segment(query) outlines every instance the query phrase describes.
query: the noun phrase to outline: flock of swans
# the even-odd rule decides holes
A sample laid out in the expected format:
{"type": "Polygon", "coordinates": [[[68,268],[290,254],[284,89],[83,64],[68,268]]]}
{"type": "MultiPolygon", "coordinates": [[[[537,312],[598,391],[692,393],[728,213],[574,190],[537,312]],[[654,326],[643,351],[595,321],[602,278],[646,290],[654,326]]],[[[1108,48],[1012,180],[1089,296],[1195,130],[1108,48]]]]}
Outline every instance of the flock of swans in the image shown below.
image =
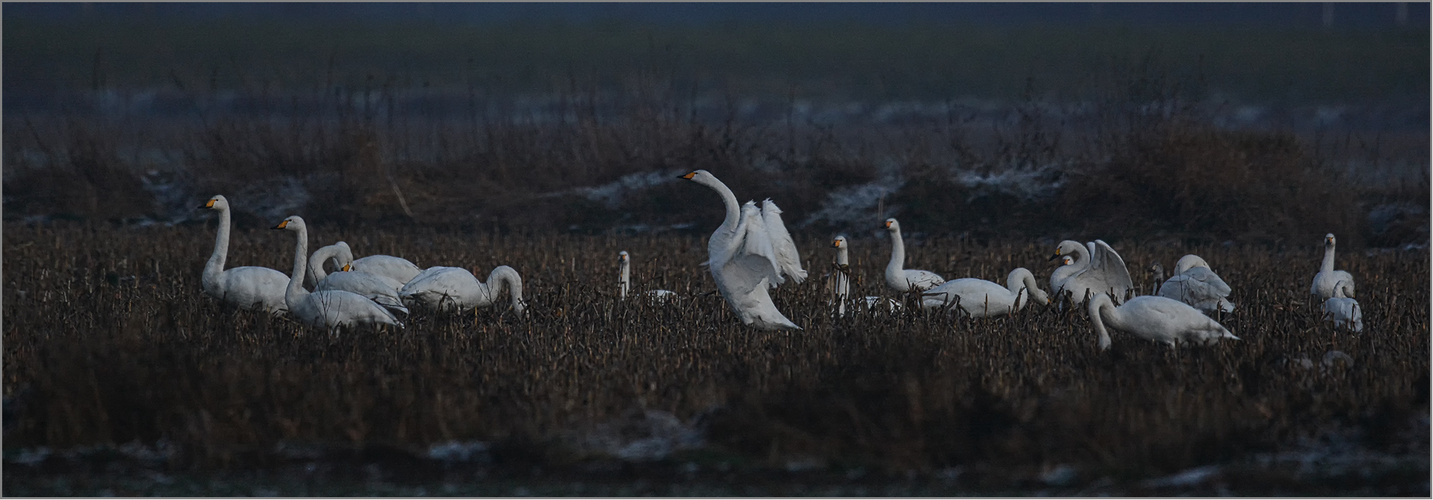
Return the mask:
{"type": "MultiPolygon", "coordinates": [[[[1032,302],[1045,306],[1084,306],[1104,351],[1111,343],[1108,328],[1168,346],[1213,344],[1223,339],[1239,340],[1215,318],[1236,308],[1228,299],[1233,289],[1201,258],[1192,254],[1180,258],[1168,280],[1158,263],[1150,267],[1157,285],[1150,295],[1138,295],[1124,261],[1114,249],[1100,239],[1083,244],[1069,240],[1059,243],[1050,259],[1061,263],[1049,276],[1050,294],[1041,289],[1033,273],[1024,267],[1011,270],[1004,285],[976,278],[947,280],[932,271],[907,269],[900,224],[893,217],[883,223],[891,238],[891,256],[883,277],[888,290],[912,298],[911,307],[951,312],[977,318],[1013,314],[1032,302]]],[[[400,257],[376,255],[355,259],[347,243],[340,241],[307,254],[307,228],[301,216],[290,216],[274,228],[296,233],[293,270],[289,276],[261,266],[224,269],[231,228],[228,201],[217,195],[201,207],[220,212],[214,252],[203,270],[202,282],[205,293],[228,304],[278,315],[289,314],[308,326],[332,330],[359,325],[400,326],[411,308],[450,312],[492,306],[506,290],[513,311],[523,314],[522,279],[510,266],[496,266],[484,283],[464,268],[439,266],[423,269],[400,257]],[[329,264],[339,271],[326,273],[329,264]]],[[[763,330],[801,330],[776,307],[769,292],[790,279],[799,284],[809,276],[774,201],[740,203],[731,189],[706,170],[695,170],[680,177],[715,190],[725,207],[725,218],[709,239],[706,265],[726,303],[743,324],[763,330]]],[[[1339,327],[1361,333],[1363,326],[1353,278],[1347,271],[1334,270],[1335,238],[1331,233],[1325,237],[1325,256],[1309,292],[1322,302],[1322,316],[1339,327]]],[[[849,240],[838,235],[830,245],[835,249],[834,266],[826,281],[835,315],[844,316],[849,308],[897,312],[907,306],[901,301],[879,296],[850,297],[849,240]]],[[[619,253],[619,296],[625,300],[631,293],[630,255],[624,250],[619,253]]],[[[633,294],[653,301],[667,301],[677,294],[668,290],[650,290],[633,294]]]]}

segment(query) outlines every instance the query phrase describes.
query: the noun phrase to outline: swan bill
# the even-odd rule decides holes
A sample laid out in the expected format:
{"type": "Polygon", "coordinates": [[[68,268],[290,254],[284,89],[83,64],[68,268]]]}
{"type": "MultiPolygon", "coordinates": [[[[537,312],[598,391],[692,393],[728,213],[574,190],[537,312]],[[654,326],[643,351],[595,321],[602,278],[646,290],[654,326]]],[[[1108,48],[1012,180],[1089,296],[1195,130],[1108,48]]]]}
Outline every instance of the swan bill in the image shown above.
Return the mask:
{"type": "Polygon", "coordinates": [[[217,200],[211,197],[204,205],[196,208],[203,209],[212,209],[214,206],[217,200]]]}
{"type": "Polygon", "coordinates": [[[347,264],[346,264],[340,269],[344,272],[350,272],[352,267],[351,263],[347,264]]]}
{"type": "Polygon", "coordinates": [[[287,226],[289,222],[288,220],[284,220],[274,227],[271,229],[285,229],[287,226]]]}
{"type": "Polygon", "coordinates": [[[684,179],[691,180],[698,173],[695,171],[693,171],[678,177],[684,179]]]}

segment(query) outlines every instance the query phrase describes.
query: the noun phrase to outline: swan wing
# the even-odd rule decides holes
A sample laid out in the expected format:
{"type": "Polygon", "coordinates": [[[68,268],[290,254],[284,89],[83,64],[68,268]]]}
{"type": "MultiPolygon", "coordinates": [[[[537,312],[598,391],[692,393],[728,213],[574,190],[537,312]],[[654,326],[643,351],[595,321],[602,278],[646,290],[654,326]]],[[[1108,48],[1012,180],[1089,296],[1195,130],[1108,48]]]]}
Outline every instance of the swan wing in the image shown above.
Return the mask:
{"type": "Polygon", "coordinates": [[[1199,291],[1211,297],[1223,298],[1227,297],[1233,291],[1226,282],[1210,269],[1205,267],[1194,267],[1186,271],[1183,275],[1188,277],[1192,285],[1201,289],[1199,291]]]}
{"type": "Polygon", "coordinates": [[[222,296],[216,298],[240,308],[256,310],[264,310],[273,314],[285,312],[288,308],[284,299],[290,277],[274,269],[256,266],[244,266],[228,269],[222,273],[222,296]]]}
{"type": "Polygon", "coordinates": [[[755,288],[763,279],[772,286],[784,282],[770,236],[767,231],[760,211],[753,202],[749,202],[742,208],[742,219],[736,231],[737,239],[729,244],[734,249],[722,262],[712,261],[714,275],[720,274],[725,286],[736,292],[745,293],[755,288]]]}
{"type": "Polygon", "coordinates": [[[403,286],[399,293],[400,297],[406,302],[415,302],[430,307],[438,307],[449,305],[465,308],[476,304],[475,298],[483,292],[483,286],[472,273],[462,268],[436,266],[425,271],[422,276],[417,277],[403,286]]]}
{"type": "Polygon", "coordinates": [[[1101,240],[1097,240],[1087,244],[1091,254],[1091,262],[1089,268],[1084,274],[1088,276],[1093,273],[1094,278],[1089,282],[1093,286],[1099,286],[1101,291],[1113,289],[1120,293],[1133,287],[1132,279],[1123,260],[1114,249],[1101,240]]]}
{"type": "Polygon", "coordinates": [[[781,271],[792,278],[796,283],[801,283],[807,278],[807,272],[802,267],[800,262],[799,253],[789,233],[785,227],[781,214],[782,212],[772,200],[766,198],[761,211],[764,225],[778,264],[781,271]]]}
{"type": "Polygon", "coordinates": [[[423,270],[408,260],[400,257],[385,255],[370,255],[353,261],[351,270],[364,272],[389,277],[401,283],[406,283],[414,279],[423,270]]]}

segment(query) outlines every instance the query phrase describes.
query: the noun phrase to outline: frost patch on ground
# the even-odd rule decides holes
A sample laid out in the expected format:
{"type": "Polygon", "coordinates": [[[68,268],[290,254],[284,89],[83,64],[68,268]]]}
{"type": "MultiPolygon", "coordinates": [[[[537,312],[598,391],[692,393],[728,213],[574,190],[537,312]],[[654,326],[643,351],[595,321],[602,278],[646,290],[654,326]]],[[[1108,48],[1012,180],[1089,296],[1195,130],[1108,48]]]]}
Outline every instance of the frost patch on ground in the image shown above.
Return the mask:
{"type": "MultiPolygon", "coordinates": [[[[798,227],[806,227],[823,222],[836,227],[870,225],[869,221],[880,218],[879,211],[882,199],[888,197],[902,188],[906,182],[898,168],[888,164],[877,180],[868,183],[835,189],[828,193],[820,208],[801,222],[798,227]]],[[[887,213],[893,212],[888,208],[887,213]]]]}
{"type": "Polygon", "coordinates": [[[479,441],[451,441],[443,443],[438,443],[430,446],[426,454],[429,459],[450,463],[464,463],[471,462],[490,463],[492,459],[489,453],[489,447],[487,443],[479,441]]]}
{"type": "Polygon", "coordinates": [[[704,434],[693,424],[684,423],[671,413],[657,410],[631,411],[617,419],[596,425],[588,431],[581,433],[573,432],[568,434],[568,440],[580,453],[594,455],[605,455],[631,462],[637,462],[661,460],[678,451],[698,448],[704,444],[704,434]]]}
{"type": "Polygon", "coordinates": [[[576,195],[601,204],[608,209],[617,209],[630,193],[643,191],[658,186],[676,181],[680,174],[675,172],[652,171],[626,175],[613,182],[597,186],[580,187],[544,194],[540,198],[549,198],[576,195]]]}
{"type": "Polygon", "coordinates": [[[988,193],[1000,193],[1010,195],[1025,201],[1044,199],[1056,193],[1063,185],[1063,180],[1060,172],[1063,166],[1055,165],[1044,165],[1033,168],[1006,168],[1001,170],[980,172],[969,170],[958,173],[953,177],[956,182],[972,191],[971,198],[988,193]]]}

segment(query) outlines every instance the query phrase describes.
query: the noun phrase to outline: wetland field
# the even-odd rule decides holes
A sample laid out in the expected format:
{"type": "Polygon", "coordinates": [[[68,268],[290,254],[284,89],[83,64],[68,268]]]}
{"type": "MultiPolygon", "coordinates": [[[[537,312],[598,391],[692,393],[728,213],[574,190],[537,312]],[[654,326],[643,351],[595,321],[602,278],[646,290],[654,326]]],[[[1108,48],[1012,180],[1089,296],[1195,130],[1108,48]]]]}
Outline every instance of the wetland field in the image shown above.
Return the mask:
{"type": "MultiPolygon", "coordinates": [[[[823,278],[832,259],[824,240],[796,239],[813,279],[774,290],[775,303],[805,330],[767,333],[742,327],[713,290],[702,237],[469,233],[397,228],[312,229],[314,242],[348,241],[357,253],[403,254],[421,265],[461,265],[483,275],[495,265],[510,265],[523,274],[527,317],[499,308],[455,315],[413,314],[404,330],[355,331],[333,336],[255,313],[228,309],[200,294],[199,272],[213,245],[213,223],[121,228],[100,222],[5,225],[4,286],[5,494],[667,494],[1173,494],[1420,495],[1428,493],[1429,257],[1426,249],[1340,252],[1339,265],[1357,276],[1366,330],[1358,335],[1333,330],[1306,295],[1322,251],[1319,239],[1296,251],[1113,242],[1134,271],[1137,286],[1148,291],[1147,263],[1198,252],[1232,285],[1237,309],[1223,323],[1244,340],[1171,353],[1166,347],[1116,333],[1112,350],[1101,353],[1085,315],[1034,306],[1011,317],[973,320],[936,313],[859,313],[833,318],[823,278]],[[632,253],[634,289],[666,288],[681,296],[667,306],[617,298],[617,253],[632,253]]],[[[1054,242],[984,243],[929,237],[908,242],[908,261],[944,274],[1002,281],[1009,268],[1028,267],[1046,287],[1054,242]]],[[[252,225],[236,229],[229,264],[287,268],[288,236],[252,225]]],[[[852,238],[853,295],[885,293],[879,277],[890,248],[884,239],[852,238]]]]}

